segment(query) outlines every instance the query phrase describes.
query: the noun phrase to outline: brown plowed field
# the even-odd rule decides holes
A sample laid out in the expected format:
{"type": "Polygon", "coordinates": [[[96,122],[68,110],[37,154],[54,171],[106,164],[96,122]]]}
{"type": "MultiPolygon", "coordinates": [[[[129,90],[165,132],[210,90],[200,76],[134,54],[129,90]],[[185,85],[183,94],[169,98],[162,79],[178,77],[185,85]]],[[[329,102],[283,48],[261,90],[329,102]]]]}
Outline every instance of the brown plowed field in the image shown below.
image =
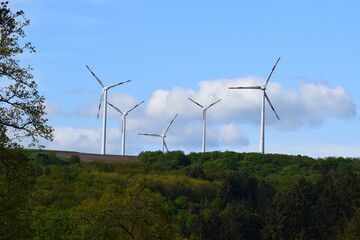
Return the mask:
{"type": "Polygon", "coordinates": [[[56,152],[56,156],[66,158],[68,158],[74,155],[75,155],[79,156],[81,161],[100,161],[109,163],[118,162],[138,162],[140,161],[138,157],[139,156],[132,156],[112,155],[92,154],[87,153],[71,152],[56,152]]]}

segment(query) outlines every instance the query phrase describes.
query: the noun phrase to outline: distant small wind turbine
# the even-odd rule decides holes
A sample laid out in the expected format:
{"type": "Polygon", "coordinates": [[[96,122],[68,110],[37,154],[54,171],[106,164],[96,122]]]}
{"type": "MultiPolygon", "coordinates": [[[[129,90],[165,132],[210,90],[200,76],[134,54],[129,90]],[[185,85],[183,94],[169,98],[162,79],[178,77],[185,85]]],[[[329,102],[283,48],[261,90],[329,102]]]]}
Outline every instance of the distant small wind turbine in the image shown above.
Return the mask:
{"type": "Polygon", "coordinates": [[[142,101],[130,109],[124,112],[121,111],[121,110],[110,103],[109,102],[107,103],[122,115],[122,154],[120,155],[125,155],[125,140],[126,122],[126,116],[134,109],[143,103],[145,101],[142,101]]]}
{"type": "Polygon", "coordinates": [[[140,133],[137,135],[152,136],[157,137],[161,137],[162,139],[162,151],[165,152],[164,150],[164,146],[168,152],[169,151],[165,141],[166,135],[167,132],[177,116],[179,115],[177,113],[175,116],[167,127],[162,134],[146,134],[140,133]]]}
{"type": "Polygon", "coordinates": [[[107,86],[104,86],[104,85],[101,80],[97,77],[91,69],[86,65],[86,66],[91,73],[99,83],[100,84],[102,88],[102,92],[100,97],[100,101],[98,109],[97,118],[99,117],[99,113],[101,108],[102,101],[104,103],[103,106],[104,106],[103,113],[103,120],[102,139],[102,147],[101,154],[106,154],[106,131],[107,111],[107,92],[109,89],[114,87],[131,81],[132,80],[129,80],[115,84],[107,86]]]}
{"type": "Polygon", "coordinates": [[[270,73],[264,84],[265,85],[259,86],[237,87],[229,87],[229,89],[257,89],[262,90],[263,94],[262,99],[262,106],[261,119],[260,138],[260,152],[263,153],[264,153],[264,131],[265,125],[264,127],[265,119],[265,97],[271,107],[277,118],[280,120],[280,119],[273,106],[269,98],[266,93],[266,88],[270,79],[270,78],[278,63],[280,59],[280,56],[277,60],[270,73]]]}
{"type": "Polygon", "coordinates": [[[202,145],[202,152],[205,152],[206,133],[206,110],[217,103],[223,99],[220,99],[209,105],[210,106],[205,107],[197,102],[191,99],[192,98],[187,98],[191,101],[203,109],[203,128],[202,145]]]}

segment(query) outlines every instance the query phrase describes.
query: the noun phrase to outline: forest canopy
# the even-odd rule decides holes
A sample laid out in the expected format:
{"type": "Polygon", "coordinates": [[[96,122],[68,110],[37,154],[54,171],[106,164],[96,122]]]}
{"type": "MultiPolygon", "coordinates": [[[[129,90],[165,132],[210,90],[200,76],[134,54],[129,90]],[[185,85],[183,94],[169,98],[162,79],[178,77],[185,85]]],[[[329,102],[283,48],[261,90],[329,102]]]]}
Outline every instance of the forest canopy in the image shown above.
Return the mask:
{"type": "Polygon", "coordinates": [[[204,239],[352,239],[348,236],[357,236],[358,220],[360,204],[360,160],[355,158],[336,158],[314,159],[309,157],[272,154],[221,152],[195,153],[185,154],[180,151],[164,153],[160,152],[144,152],[140,154],[141,163],[129,163],[82,162],[74,156],[67,159],[58,157],[51,151],[41,152],[26,150],[22,155],[29,163],[33,176],[27,179],[27,190],[4,200],[0,205],[7,208],[1,211],[8,214],[0,216],[0,222],[8,223],[0,236],[15,236],[26,239],[204,239]],[[10,222],[6,217],[12,217],[15,212],[18,218],[10,222]]]}

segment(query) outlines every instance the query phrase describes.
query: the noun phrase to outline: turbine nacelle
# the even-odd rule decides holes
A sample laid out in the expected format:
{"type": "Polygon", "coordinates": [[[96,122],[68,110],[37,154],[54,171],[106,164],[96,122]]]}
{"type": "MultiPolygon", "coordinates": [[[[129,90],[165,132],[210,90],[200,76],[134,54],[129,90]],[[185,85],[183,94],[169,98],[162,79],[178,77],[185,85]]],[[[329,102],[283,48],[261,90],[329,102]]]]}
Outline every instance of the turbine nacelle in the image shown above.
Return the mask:
{"type": "Polygon", "coordinates": [[[124,112],[123,113],[120,109],[108,102],[107,103],[122,115],[122,155],[125,155],[125,140],[126,122],[126,116],[134,109],[143,103],[145,101],[143,101],[139,103],[135,105],[135,106],[124,112]]]}
{"type": "Polygon", "coordinates": [[[177,113],[175,116],[169,124],[162,134],[147,134],[139,133],[138,135],[150,136],[157,137],[161,137],[162,139],[162,150],[164,153],[164,146],[168,152],[168,148],[165,141],[166,135],[167,132],[177,116],[179,115],[177,113]]]}
{"type": "Polygon", "coordinates": [[[106,128],[107,108],[107,90],[114,87],[131,81],[132,80],[129,80],[111,85],[107,86],[106,87],[103,83],[89,67],[90,66],[85,65],[90,72],[102,87],[102,92],[100,97],[100,101],[97,114],[97,119],[99,116],[99,115],[101,108],[102,102],[104,102],[103,107],[104,107],[103,116],[103,120],[102,139],[102,154],[105,154],[106,152],[106,128]]]}
{"type": "Polygon", "coordinates": [[[211,107],[223,99],[220,99],[214,102],[206,107],[202,105],[190,98],[187,98],[195,104],[202,108],[203,110],[203,129],[202,146],[202,152],[205,152],[205,146],[206,136],[205,138],[206,132],[206,110],[211,107]]]}
{"type": "Polygon", "coordinates": [[[280,120],[279,116],[278,115],[269,98],[266,93],[266,89],[269,81],[272,75],[272,74],[276,67],[280,59],[280,57],[279,57],[276,62],[271,71],[269,75],[265,81],[264,85],[260,86],[233,87],[229,87],[229,89],[256,89],[261,90],[263,91],[262,102],[261,122],[260,135],[260,152],[263,153],[264,153],[264,131],[265,125],[264,126],[265,119],[264,121],[265,109],[265,100],[268,102],[272,110],[278,119],[280,120]]]}

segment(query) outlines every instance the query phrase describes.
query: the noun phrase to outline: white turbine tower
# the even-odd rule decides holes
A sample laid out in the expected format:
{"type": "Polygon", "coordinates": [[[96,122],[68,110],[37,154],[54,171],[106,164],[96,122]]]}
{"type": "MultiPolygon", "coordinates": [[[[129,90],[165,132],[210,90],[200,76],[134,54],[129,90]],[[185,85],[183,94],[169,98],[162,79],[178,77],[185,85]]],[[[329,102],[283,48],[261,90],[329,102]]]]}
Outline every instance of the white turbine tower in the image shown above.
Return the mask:
{"type": "Polygon", "coordinates": [[[129,80],[115,84],[107,86],[104,86],[104,84],[102,82],[87,65],[86,66],[91,73],[99,83],[100,84],[102,88],[102,92],[100,97],[100,101],[97,115],[97,119],[99,117],[99,113],[101,108],[102,101],[104,103],[103,106],[104,106],[103,113],[103,120],[102,139],[102,147],[101,154],[106,154],[106,131],[107,111],[107,92],[109,89],[114,87],[131,81],[132,80],[129,80]]]}
{"type": "Polygon", "coordinates": [[[197,102],[191,99],[192,98],[187,98],[191,101],[203,109],[203,127],[202,144],[202,150],[203,154],[205,151],[206,135],[206,110],[217,103],[223,99],[220,99],[216,101],[209,105],[210,106],[205,107],[197,102]]]}
{"type": "Polygon", "coordinates": [[[162,151],[165,152],[164,147],[165,147],[168,152],[168,148],[165,141],[166,135],[167,132],[174,121],[178,114],[175,115],[175,116],[167,127],[162,134],[144,134],[140,133],[137,135],[152,136],[157,137],[161,137],[162,139],[162,151]]]}
{"type": "Polygon", "coordinates": [[[269,98],[266,93],[266,88],[268,84],[270,77],[271,79],[272,74],[276,67],[280,59],[280,57],[279,57],[276,62],[271,71],[264,84],[265,85],[259,86],[237,87],[229,87],[229,89],[258,89],[262,91],[262,108],[261,117],[260,136],[260,152],[263,153],[264,153],[264,136],[265,110],[265,99],[267,100],[273,111],[278,119],[280,120],[280,119],[273,106],[269,98]]]}
{"type": "Polygon", "coordinates": [[[125,155],[125,139],[126,121],[126,116],[134,109],[143,103],[145,101],[142,101],[130,109],[124,112],[121,111],[121,110],[110,103],[109,102],[107,103],[111,106],[122,115],[122,151],[121,155],[125,155]]]}

